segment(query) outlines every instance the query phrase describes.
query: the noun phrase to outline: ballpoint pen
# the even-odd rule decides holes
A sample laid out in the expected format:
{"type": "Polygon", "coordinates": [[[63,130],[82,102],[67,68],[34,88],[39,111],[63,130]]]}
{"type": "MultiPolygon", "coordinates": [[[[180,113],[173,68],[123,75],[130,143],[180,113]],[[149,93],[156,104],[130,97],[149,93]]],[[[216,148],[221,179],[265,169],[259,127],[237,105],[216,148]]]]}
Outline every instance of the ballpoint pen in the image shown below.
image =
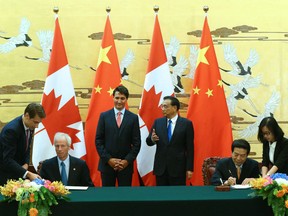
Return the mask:
{"type": "Polygon", "coordinates": [[[228,170],[232,178],[233,176],[231,170],[230,169],[228,170]]]}

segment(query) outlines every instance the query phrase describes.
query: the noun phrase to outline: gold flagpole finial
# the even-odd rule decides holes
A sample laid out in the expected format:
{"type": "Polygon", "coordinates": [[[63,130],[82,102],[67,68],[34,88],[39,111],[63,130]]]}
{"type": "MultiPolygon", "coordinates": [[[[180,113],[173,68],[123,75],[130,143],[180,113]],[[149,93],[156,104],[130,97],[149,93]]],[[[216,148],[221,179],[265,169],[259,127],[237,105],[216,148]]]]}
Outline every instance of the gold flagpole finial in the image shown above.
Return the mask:
{"type": "Polygon", "coordinates": [[[57,15],[59,11],[59,9],[56,5],[53,9],[53,12],[57,15]]]}
{"type": "Polygon", "coordinates": [[[111,9],[108,5],[106,8],[106,12],[109,14],[111,11],[111,9]]]}
{"type": "Polygon", "coordinates": [[[207,14],[207,13],[209,9],[209,5],[208,7],[207,5],[203,7],[203,11],[207,14]]]}
{"type": "Polygon", "coordinates": [[[159,7],[160,6],[156,5],[153,7],[154,12],[157,13],[158,13],[159,9],[159,7]]]}

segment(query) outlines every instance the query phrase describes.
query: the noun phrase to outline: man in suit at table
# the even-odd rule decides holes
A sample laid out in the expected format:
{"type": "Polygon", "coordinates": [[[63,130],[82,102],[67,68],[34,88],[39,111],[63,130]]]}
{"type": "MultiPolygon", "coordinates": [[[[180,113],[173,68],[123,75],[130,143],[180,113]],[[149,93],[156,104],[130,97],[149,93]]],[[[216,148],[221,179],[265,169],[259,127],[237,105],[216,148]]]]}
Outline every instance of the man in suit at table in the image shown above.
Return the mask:
{"type": "Polygon", "coordinates": [[[44,161],[40,170],[40,174],[42,178],[52,181],[62,181],[63,185],[74,186],[94,186],[90,178],[89,170],[87,166],[85,161],[75,157],[71,156],[68,152],[70,148],[71,144],[71,138],[67,133],[57,132],[54,137],[54,143],[55,149],[57,156],[50,159],[44,161]]]}
{"type": "Polygon", "coordinates": [[[28,171],[30,156],[30,147],[34,131],[42,121],[42,119],[46,117],[45,111],[41,105],[36,103],[31,103],[24,109],[24,114],[14,119],[5,125],[1,132],[0,137],[0,186],[6,183],[8,179],[12,179],[27,178],[33,180],[40,177],[39,175],[28,171]]]}
{"type": "Polygon", "coordinates": [[[222,159],[217,162],[215,171],[212,177],[211,181],[212,185],[220,185],[223,183],[226,185],[231,185],[240,184],[244,185],[248,184],[254,178],[258,178],[260,174],[259,166],[257,161],[247,158],[249,154],[250,150],[250,143],[243,139],[233,140],[232,147],[232,157],[222,159]]]}
{"type": "Polygon", "coordinates": [[[186,185],[186,178],[191,179],[193,173],[194,157],[194,132],[193,125],[191,121],[178,115],[178,111],[180,107],[180,103],[177,98],[170,96],[165,96],[162,105],[162,110],[164,117],[156,119],[146,140],[147,145],[151,146],[156,145],[156,150],[153,173],[156,175],[156,182],[157,186],[182,185],[186,185]]]}
{"type": "Polygon", "coordinates": [[[127,88],[123,86],[119,86],[114,89],[113,94],[114,108],[100,114],[96,135],[96,147],[100,157],[98,169],[101,172],[102,186],[115,186],[117,180],[119,186],[131,186],[132,182],[133,167],[133,163],[139,153],[141,142],[138,116],[130,111],[125,109],[125,106],[129,96],[129,92],[127,88]]]}

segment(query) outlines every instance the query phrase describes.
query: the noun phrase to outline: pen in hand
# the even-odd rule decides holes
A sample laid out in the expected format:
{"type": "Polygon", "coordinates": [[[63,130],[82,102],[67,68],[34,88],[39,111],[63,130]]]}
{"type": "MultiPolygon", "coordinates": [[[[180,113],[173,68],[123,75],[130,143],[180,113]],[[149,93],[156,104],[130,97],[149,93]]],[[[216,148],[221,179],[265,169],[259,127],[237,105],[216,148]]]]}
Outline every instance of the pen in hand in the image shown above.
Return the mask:
{"type": "Polygon", "coordinates": [[[224,185],[223,182],[222,178],[220,178],[221,185],[223,186],[224,185]]]}
{"type": "Polygon", "coordinates": [[[236,179],[237,178],[233,177],[231,170],[230,169],[228,170],[230,174],[230,178],[229,176],[228,181],[229,185],[235,185],[236,183],[236,179]]]}

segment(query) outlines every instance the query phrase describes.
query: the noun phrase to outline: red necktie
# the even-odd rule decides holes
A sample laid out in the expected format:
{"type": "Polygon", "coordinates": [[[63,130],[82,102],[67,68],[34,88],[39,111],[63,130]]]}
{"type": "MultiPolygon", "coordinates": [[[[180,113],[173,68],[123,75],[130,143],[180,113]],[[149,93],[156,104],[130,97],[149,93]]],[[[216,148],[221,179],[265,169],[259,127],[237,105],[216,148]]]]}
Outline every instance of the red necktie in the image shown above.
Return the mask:
{"type": "Polygon", "coordinates": [[[118,128],[120,128],[121,124],[121,114],[123,113],[119,112],[118,111],[116,120],[118,128]]]}

